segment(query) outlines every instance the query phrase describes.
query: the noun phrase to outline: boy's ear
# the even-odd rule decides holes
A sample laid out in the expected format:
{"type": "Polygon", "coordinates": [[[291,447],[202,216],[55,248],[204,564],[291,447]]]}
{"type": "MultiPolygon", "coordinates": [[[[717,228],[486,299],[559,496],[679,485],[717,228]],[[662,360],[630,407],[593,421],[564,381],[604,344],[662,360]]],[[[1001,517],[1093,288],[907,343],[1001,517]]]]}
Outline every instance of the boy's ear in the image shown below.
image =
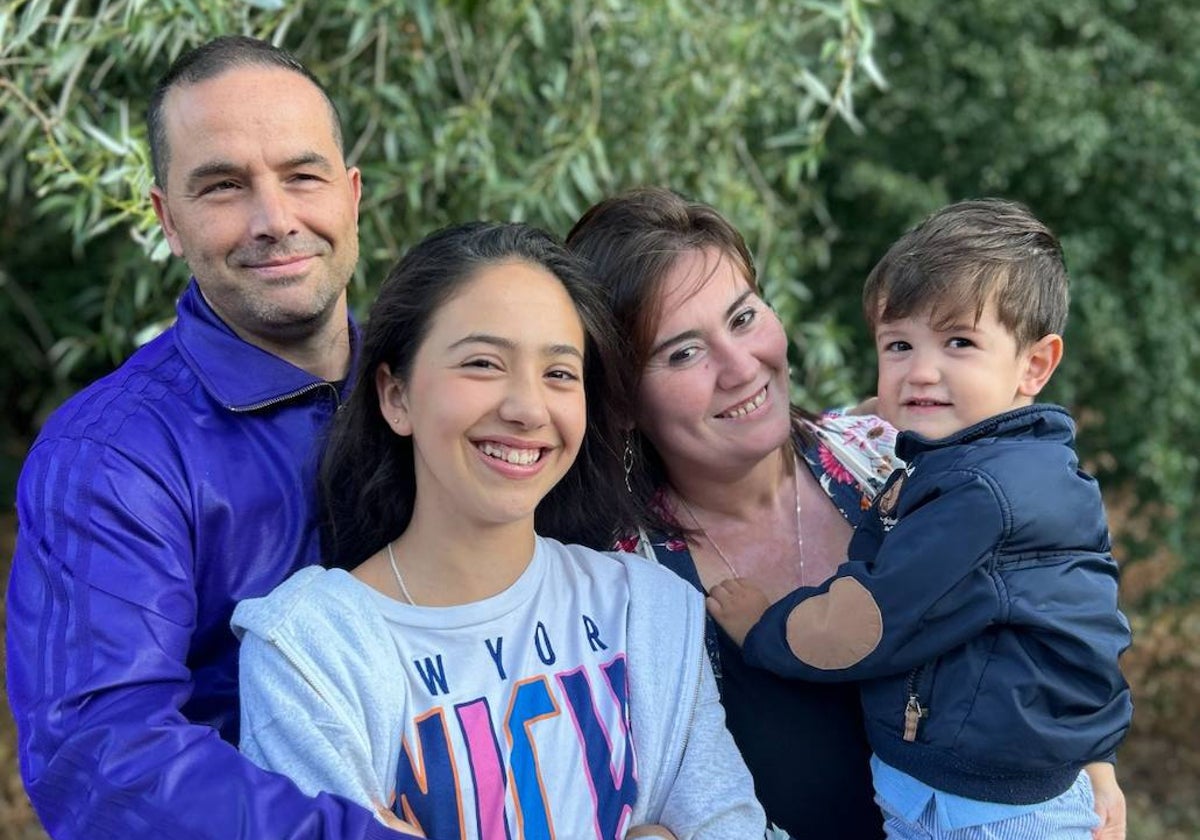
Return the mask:
{"type": "Polygon", "coordinates": [[[375,382],[381,414],[392,429],[401,436],[412,435],[412,426],[408,411],[406,390],[403,383],[393,375],[390,366],[386,363],[381,363],[376,370],[375,382]]]}
{"type": "Polygon", "coordinates": [[[1025,361],[1025,369],[1018,386],[1018,393],[1029,398],[1035,398],[1045,386],[1062,360],[1064,347],[1062,337],[1057,334],[1048,334],[1024,351],[1025,361]]]}

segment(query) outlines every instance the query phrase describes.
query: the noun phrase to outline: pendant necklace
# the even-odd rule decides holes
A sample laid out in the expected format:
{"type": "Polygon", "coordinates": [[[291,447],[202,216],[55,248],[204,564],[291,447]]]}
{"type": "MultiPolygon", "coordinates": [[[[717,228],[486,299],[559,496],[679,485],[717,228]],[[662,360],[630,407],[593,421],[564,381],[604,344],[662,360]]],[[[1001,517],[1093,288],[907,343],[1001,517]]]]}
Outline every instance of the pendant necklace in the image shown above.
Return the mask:
{"type": "MultiPolygon", "coordinates": [[[[798,551],[799,569],[799,583],[803,586],[806,582],[803,540],[801,525],[802,508],[800,495],[799,476],[800,465],[797,457],[793,452],[795,504],[796,543],[798,551]]],[[[691,520],[705,540],[711,545],[719,558],[734,578],[742,577],[727,555],[699,521],[691,507],[682,495],[676,494],[691,520]]]]}
{"type": "Polygon", "coordinates": [[[409,592],[406,586],[403,578],[398,568],[394,555],[391,541],[389,541],[386,546],[389,562],[400,590],[406,601],[411,605],[415,606],[415,602],[409,592]]]}

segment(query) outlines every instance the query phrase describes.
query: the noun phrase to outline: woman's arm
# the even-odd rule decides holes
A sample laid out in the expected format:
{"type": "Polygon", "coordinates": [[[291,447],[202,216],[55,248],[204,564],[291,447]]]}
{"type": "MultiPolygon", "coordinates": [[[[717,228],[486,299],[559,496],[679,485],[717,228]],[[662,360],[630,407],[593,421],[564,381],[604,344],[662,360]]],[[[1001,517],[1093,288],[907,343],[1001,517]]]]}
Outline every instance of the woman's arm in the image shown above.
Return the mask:
{"type": "Polygon", "coordinates": [[[1127,818],[1125,796],[1117,781],[1114,764],[1107,762],[1093,762],[1084,767],[1091,781],[1094,793],[1094,806],[1103,823],[1093,831],[1094,840],[1124,840],[1126,836],[1126,822],[1127,818]]]}

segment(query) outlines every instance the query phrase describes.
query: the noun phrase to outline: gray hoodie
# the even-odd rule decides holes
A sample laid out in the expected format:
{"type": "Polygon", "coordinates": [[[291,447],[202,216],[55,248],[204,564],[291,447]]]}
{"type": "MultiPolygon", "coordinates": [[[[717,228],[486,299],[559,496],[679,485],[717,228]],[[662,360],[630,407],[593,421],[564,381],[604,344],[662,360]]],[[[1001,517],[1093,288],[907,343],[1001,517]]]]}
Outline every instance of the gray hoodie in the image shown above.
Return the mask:
{"type": "MultiPolygon", "coordinates": [[[[241,639],[242,750],[259,765],[286,774],[308,793],[326,790],[371,806],[383,800],[396,767],[401,721],[389,711],[405,707],[397,681],[386,678],[397,666],[388,626],[371,603],[372,591],[343,571],[311,567],[298,572],[267,597],[241,602],[233,615],[233,629],[241,639]]],[[[701,595],[672,573],[636,555],[598,552],[539,538],[539,550],[551,552],[555,562],[618,563],[624,567],[630,593],[626,642],[629,683],[629,709],[638,765],[638,796],[630,824],[659,823],[671,829],[680,840],[745,840],[764,837],[765,817],[754,796],[751,778],[724,724],[724,715],[703,649],[704,609],[701,595]]]]}

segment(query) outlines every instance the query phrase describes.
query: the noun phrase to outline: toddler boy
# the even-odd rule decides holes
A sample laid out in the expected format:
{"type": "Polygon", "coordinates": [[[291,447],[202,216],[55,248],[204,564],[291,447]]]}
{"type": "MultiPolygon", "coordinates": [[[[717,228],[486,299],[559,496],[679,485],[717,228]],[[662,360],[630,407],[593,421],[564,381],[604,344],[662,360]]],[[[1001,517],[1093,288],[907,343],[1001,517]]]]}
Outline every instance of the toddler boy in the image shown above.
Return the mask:
{"type": "Polygon", "coordinates": [[[1033,403],[1061,360],[1069,294],[1061,247],[1053,234],[1022,205],[991,199],[960,202],[939,211],[897,241],[869,275],[864,291],[864,311],[878,350],[878,412],[901,430],[896,452],[908,465],[891,477],[851,540],[848,559],[825,584],[796,590],[773,606],[752,586],[733,578],[710,592],[709,609],[728,634],[744,644],[747,661],[789,677],[821,681],[860,680],[876,788],[890,837],[1016,838],[1087,837],[1098,821],[1084,764],[1111,759],[1131,722],[1131,699],[1117,660],[1130,641],[1128,624],[1117,606],[1117,571],[1098,485],[1078,467],[1072,420],[1063,408],[1033,403]]]}

